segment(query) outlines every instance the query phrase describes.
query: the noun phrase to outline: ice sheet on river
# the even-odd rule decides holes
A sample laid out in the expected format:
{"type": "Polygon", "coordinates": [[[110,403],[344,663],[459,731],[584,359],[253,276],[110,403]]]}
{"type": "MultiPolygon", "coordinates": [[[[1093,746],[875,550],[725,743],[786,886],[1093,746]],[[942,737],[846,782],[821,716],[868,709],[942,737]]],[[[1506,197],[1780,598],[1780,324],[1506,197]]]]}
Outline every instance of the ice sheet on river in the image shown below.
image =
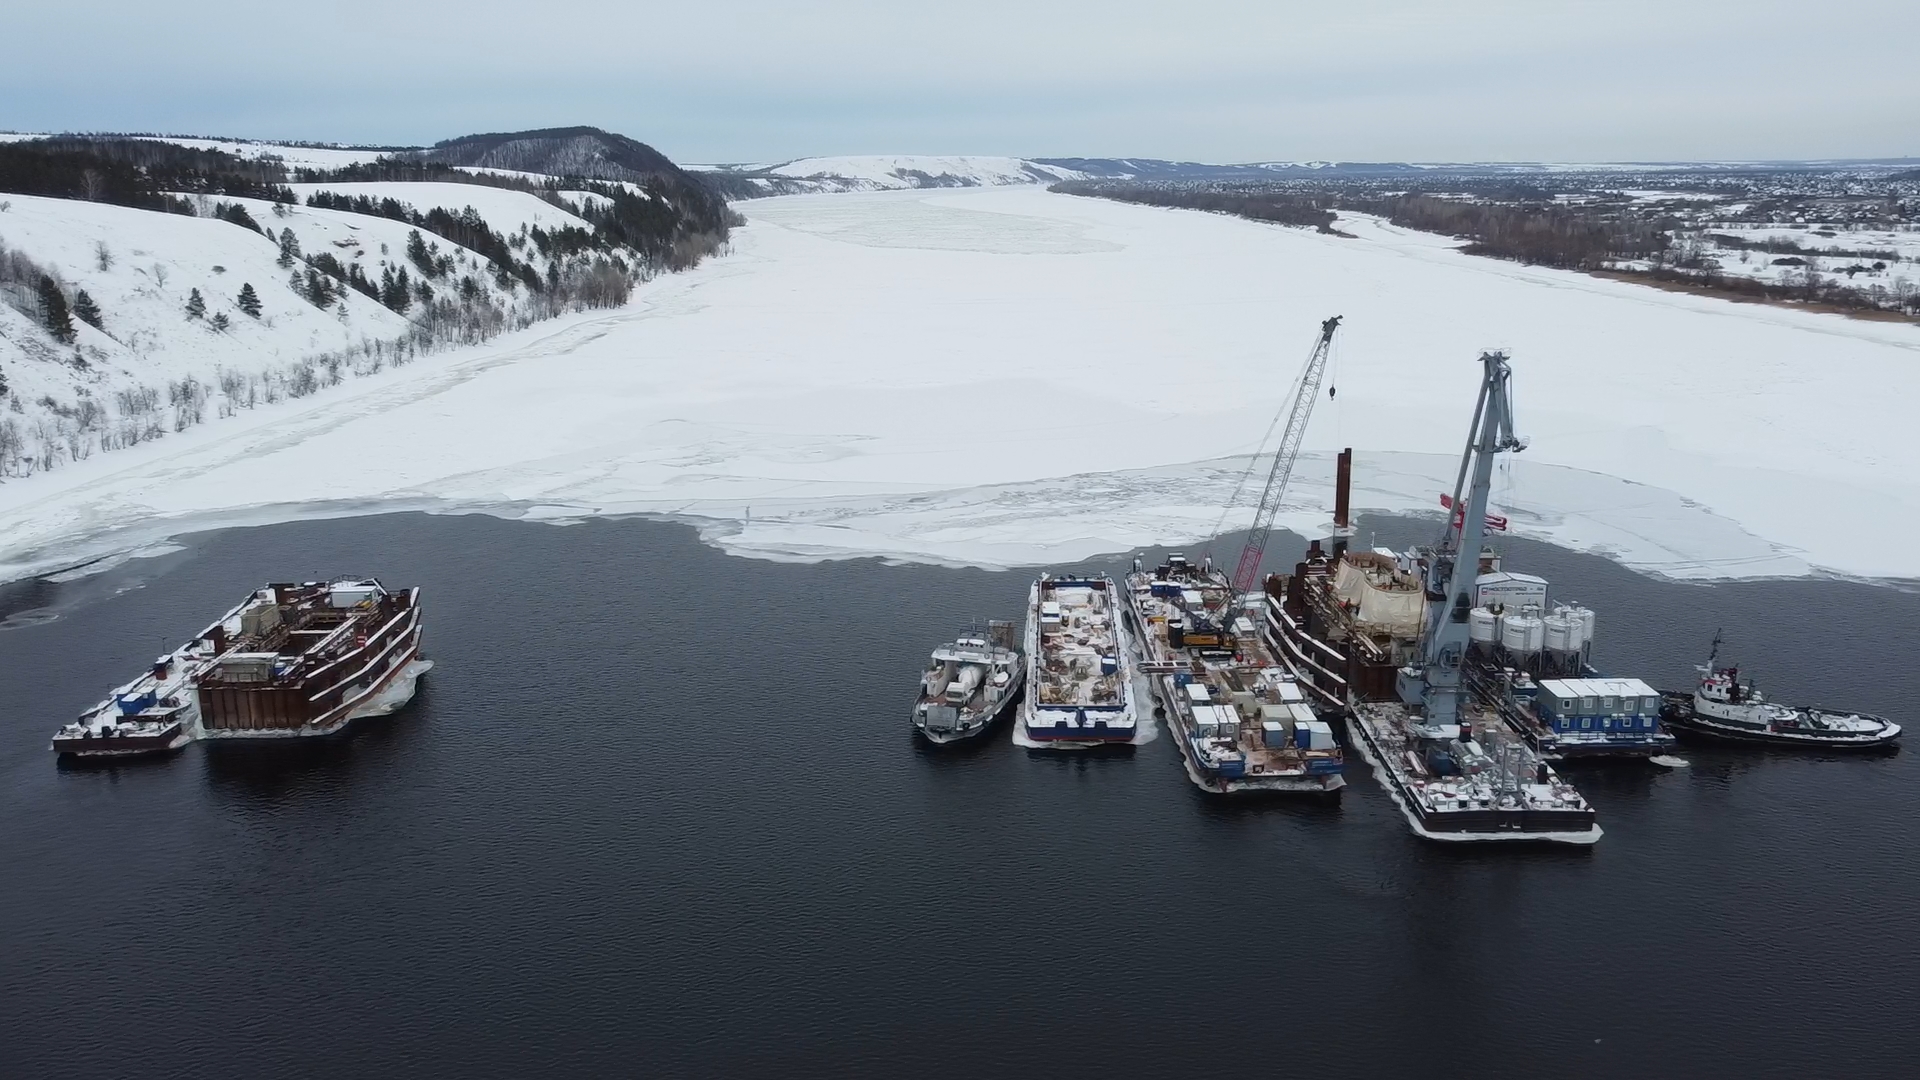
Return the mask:
{"type": "Polygon", "coordinates": [[[0,484],[0,579],[83,562],[202,527],[388,510],[475,511],[553,520],[616,514],[684,516],[729,550],[762,557],[884,556],[992,566],[1046,562],[1204,536],[1279,404],[1322,318],[1345,315],[1329,378],[1339,395],[1321,404],[1283,524],[1305,530],[1325,519],[1328,454],[1355,446],[1358,508],[1434,512],[1465,435],[1481,347],[1514,351],[1519,425],[1532,442],[1494,493],[1516,530],[1678,578],[1790,575],[1821,569],[1862,576],[1913,576],[1903,539],[1920,532],[1920,446],[1908,414],[1920,394],[1920,328],[1713,300],[1459,255],[1442,242],[1363,222],[1354,240],[1200,214],[1005,189],[809,196],[748,202],[732,255],[645,286],[633,307],[563,320],[42,474],[0,484]]]}

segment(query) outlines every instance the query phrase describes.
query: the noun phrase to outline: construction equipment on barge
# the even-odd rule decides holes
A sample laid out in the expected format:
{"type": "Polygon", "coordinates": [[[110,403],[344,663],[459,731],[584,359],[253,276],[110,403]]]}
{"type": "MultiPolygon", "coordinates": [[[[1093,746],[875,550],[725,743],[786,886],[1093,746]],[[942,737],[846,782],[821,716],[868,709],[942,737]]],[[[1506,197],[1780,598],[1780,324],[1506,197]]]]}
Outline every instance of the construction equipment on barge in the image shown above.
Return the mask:
{"type": "MultiPolygon", "coordinates": [[[[1256,627],[1264,620],[1265,596],[1253,591],[1265,548],[1305,438],[1341,317],[1325,319],[1284,410],[1285,421],[1232,579],[1216,569],[1210,556],[1197,566],[1178,553],[1152,572],[1137,563],[1127,578],[1128,607],[1150,692],[1171,727],[1190,779],[1203,790],[1224,794],[1259,792],[1333,793],[1343,787],[1344,755],[1331,726],[1316,715],[1293,676],[1268,652],[1256,627]]],[[[1262,455],[1255,452],[1240,488],[1254,475],[1262,455]]]]}
{"type": "Polygon", "coordinates": [[[1274,793],[1332,794],[1343,788],[1344,753],[1330,725],[1315,714],[1293,676],[1266,652],[1251,618],[1240,610],[1230,581],[1208,561],[1196,565],[1178,553],[1151,571],[1137,564],[1127,580],[1129,609],[1149,690],[1174,735],[1190,780],[1203,790],[1219,794],[1274,793]]]}
{"type": "Polygon", "coordinates": [[[1449,505],[1458,508],[1437,547],[1406,553],[1350,553],[1350,451],[1340,456],[1331,552],[1315,541],[1291,578],[1274,575],[1265,581],[1267,642],[1320,704],[1346,714],[1352,739],[1417,835],[1441,841],[1548,841],[1590,845],[1602,835],[1590,803],[1556,773],[1500,709],[1481,699],[1467,682],[1467,660],[1494,455],[1525,448],[1512,429],[1510,370],[1506,353],[1490,352],[1480,356],[1483,383],[1449,505]]]}

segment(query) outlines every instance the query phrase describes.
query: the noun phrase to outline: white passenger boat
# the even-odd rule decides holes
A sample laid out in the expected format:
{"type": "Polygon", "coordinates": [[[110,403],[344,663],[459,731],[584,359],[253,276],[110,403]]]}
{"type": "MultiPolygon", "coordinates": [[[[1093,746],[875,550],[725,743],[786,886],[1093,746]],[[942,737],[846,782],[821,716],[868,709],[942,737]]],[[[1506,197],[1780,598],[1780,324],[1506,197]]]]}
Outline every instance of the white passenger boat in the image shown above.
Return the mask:
{"type": "Polygon", "coordinates": [[[990,622],[987,634],[967,633],[933,650],[912,715],[915,730],[932,743],[943,744],[978,736],[988,730],[1006,712],[1024,683],[1026,667],[1014,642],[1013,623],[1003,621],[990,622]]]}

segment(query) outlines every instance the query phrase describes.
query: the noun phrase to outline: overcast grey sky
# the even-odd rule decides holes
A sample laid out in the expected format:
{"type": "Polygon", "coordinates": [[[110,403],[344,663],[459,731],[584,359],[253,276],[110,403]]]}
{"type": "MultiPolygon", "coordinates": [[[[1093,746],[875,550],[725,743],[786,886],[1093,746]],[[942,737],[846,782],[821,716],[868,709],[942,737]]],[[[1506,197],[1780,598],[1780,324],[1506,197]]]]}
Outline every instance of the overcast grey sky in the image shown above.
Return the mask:
{"type": "Polygon", "coordinates": [[[419,143],[476,131],[588,123],[638,137],[683,162],[777,160],[818,154],[887,153],[1138,156],[1203,160],[1610,160],[1920,156],[1920,0],[1385,0],[1301,3],[1290,0],[1047,0],[618,2],[614,0],[347,0],[298,6],[215,0],[183,5],[107,0],[12,6],[0,29],[0,129],[153,131],[381,143],[419,143]]]}

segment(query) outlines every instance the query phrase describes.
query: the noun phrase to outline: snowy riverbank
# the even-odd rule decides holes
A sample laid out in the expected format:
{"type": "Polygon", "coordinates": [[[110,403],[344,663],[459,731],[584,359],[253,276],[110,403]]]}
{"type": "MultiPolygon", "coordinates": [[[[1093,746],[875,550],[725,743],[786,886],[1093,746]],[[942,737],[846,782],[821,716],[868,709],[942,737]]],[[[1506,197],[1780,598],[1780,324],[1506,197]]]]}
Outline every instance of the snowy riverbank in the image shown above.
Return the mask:
{"type": "Polygon", "coordinates": [[[1606,554],[1643,571],[1693,580],[1832,572],[1873,578],[1916,575],[1901,545],[1860,542],[1920,528],[1920,442],[1905,432],[1907,404],[1920,390],[1920,329],[1720,301],[1464,256],[1429,237],[1374,228],[1351,240],[1203,214],[1111,204],[1025,188],[806,196],[748,202],[732,256],[645,285],[627,309],[574,316],[112,454],[0,486],[0,580],[130,550],[183,531],[308,516],[418,509],[565,520],[608,513],[696,518],[710,540],[742,555],[803,559],[868,555],[993,566],[1052,561],[1211,534],[1242,463],[1279,406],[1322,317],[1345,315],[1331,374],[1338,396],[1321,402],[1282,525],[1308,531],[1325,518],[1330,452],[1355,446],[1358,508],[1434,512],[1468,425],[1479,348],[1513,350],[1519,427],[1533,441],[1495,490],[1517,533],[1606,554]]]}

